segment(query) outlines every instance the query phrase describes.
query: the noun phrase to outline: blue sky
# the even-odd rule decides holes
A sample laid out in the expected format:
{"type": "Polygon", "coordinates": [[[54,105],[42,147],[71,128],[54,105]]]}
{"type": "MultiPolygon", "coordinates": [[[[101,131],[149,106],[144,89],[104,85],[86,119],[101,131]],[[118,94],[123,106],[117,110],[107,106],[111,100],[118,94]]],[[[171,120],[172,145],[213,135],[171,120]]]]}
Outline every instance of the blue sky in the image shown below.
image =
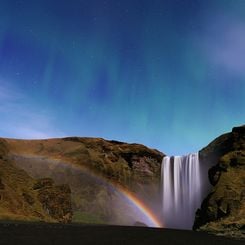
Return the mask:
{"type": "Polygon", "coordinates": [[[183,154],[199,150],[220,134],[230,131],[233,126],[244,124],[245,108],[245,1],[241,0],[204,1],[194,0],[181,1],[173,0],[133,0],[115,1],[111,0],[69,1],[24,1],[2,0],[0,11],[0,136],[19,138],[42,138],[72,136],[87,136],[141,143],[169,154],[183,154]]]}

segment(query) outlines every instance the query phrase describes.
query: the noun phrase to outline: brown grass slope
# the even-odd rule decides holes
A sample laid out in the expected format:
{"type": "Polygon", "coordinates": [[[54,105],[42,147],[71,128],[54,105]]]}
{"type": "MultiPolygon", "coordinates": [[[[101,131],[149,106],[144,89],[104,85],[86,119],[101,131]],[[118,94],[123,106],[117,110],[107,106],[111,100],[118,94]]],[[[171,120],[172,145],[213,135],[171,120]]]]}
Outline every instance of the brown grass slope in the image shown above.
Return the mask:
{"type": "Polygon", "coordinates": [[[71,214],[70,191],[68,186],[55,186],[51,179],[43,180],[36,180],[31,177],[23,170],[15,166],[8,156],[9,150],[5,140],[1,139],[0,142],[0,220],[21,220],[28,221],[65,222],[69,222],[71,214]]]}
{"type": "Polygon", "coordinates": [[[162,159],[164,155],[159,151],[151,149],[139,144],[129,144],[121,142],[105,140],[100,138],[89,138],[70,137],[61,139],[35,140],[26,140],[4,139],[8,150],[8,157],[19,167],[23,169],[34,178],[53,178],[56,184],[67,184],[71,187],[72,205],[74,213],[72,221],[95,223],[131,224],[125,216],[125,206],[108,186],[97,180],[104,179],[106,183],[110,183],[114,186],[116,185],[129,189],[133,192],[140,193],[140,197],[146,201],[148,200],[152,203],[158,203],[159,195],[160,168],[162,159]]]}
{"type": "Polygon", "coordinates": [[[132,178],[142,183],[147,182],[151,182],[157,175],[160,176],[159,171],[161,162],[164,155],[159,151],[151,149],[139,144],[131,144],[115,141],[109,141],[99,138],[87,138],[70,137],[66,138],[60,139],[36,140],[20,140],[6,139],[10,153],[18,155],[27,155],[40,156],[59,160],[83,166],[103,174],[110,179],[114,179],[118,182],[124,185],[129,185],[132,178]]]}

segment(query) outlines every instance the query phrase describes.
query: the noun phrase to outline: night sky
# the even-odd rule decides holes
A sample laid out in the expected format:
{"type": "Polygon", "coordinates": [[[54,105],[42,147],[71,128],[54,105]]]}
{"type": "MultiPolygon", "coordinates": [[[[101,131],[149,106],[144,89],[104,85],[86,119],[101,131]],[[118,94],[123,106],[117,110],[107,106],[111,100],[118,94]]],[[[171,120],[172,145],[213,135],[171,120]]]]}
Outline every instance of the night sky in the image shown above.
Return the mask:
{"type": "Polygon", "coordinates": [[[183,154],[199,150],[220,134],[230,131],[232,127],[245,124],[245,0],[98,0],[43,0],[39,1],[27,0],[0,0],[0,137],[41,138],[71,136],[87,136],[141,143],[169,154],[183,154]]]}

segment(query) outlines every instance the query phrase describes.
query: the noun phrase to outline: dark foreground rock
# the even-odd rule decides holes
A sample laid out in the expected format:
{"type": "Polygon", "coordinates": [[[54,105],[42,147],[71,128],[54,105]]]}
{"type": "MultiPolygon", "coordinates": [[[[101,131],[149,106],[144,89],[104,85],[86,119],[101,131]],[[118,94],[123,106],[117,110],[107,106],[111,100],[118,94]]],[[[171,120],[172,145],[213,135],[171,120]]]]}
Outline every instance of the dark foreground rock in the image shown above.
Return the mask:
{"type": "Polygon", "coordinates": [[[200,151],[200,157],[203,164],[211,164],[212,166],[209,170],[209,178],[210,182],[213,186],[212,190],[202,203],[201,209],[197,211],[194,227],[194,229],[210,232],[215,234],[241,238],[245,238],[245,126],[233,128],[232,132],[221,136],[216,139],[206,147],[200,151]]]}
{"type": "Polygon", "coordinates": [[[132,245],[148,245],[152,244],[157,245],[184,245],[188,244],[195,245],[242,245],[244,241],[232,240],[228,238],[215,236],[206,233],[180,230],[158,229],[142,227],[100,226],[69,225],[53,224],[32,224],[0,223],[0,244],[3,245],[35,245],[68,245],[72,244],[77,245],[132,245]]]}

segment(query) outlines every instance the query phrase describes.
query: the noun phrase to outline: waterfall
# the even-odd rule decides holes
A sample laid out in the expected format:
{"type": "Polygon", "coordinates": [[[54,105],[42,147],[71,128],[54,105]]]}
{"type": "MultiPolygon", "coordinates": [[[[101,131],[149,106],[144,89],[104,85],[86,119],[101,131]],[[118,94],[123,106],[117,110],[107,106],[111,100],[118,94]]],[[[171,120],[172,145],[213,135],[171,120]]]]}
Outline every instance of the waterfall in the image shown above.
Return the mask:
{"type": "Polygon", "coordinates": [[[193,225],[196,210],[200,207],[201,203],[201,199],[203,195],[201,179],[200,168],[198,153],[194,153],[184,156],[176,156],[172,157],[166,156],[163,158],[161,171],[162,183],[162,200],[163,216],[164,222],[166,227],[171,228],[191,229],[193,225]]]}

